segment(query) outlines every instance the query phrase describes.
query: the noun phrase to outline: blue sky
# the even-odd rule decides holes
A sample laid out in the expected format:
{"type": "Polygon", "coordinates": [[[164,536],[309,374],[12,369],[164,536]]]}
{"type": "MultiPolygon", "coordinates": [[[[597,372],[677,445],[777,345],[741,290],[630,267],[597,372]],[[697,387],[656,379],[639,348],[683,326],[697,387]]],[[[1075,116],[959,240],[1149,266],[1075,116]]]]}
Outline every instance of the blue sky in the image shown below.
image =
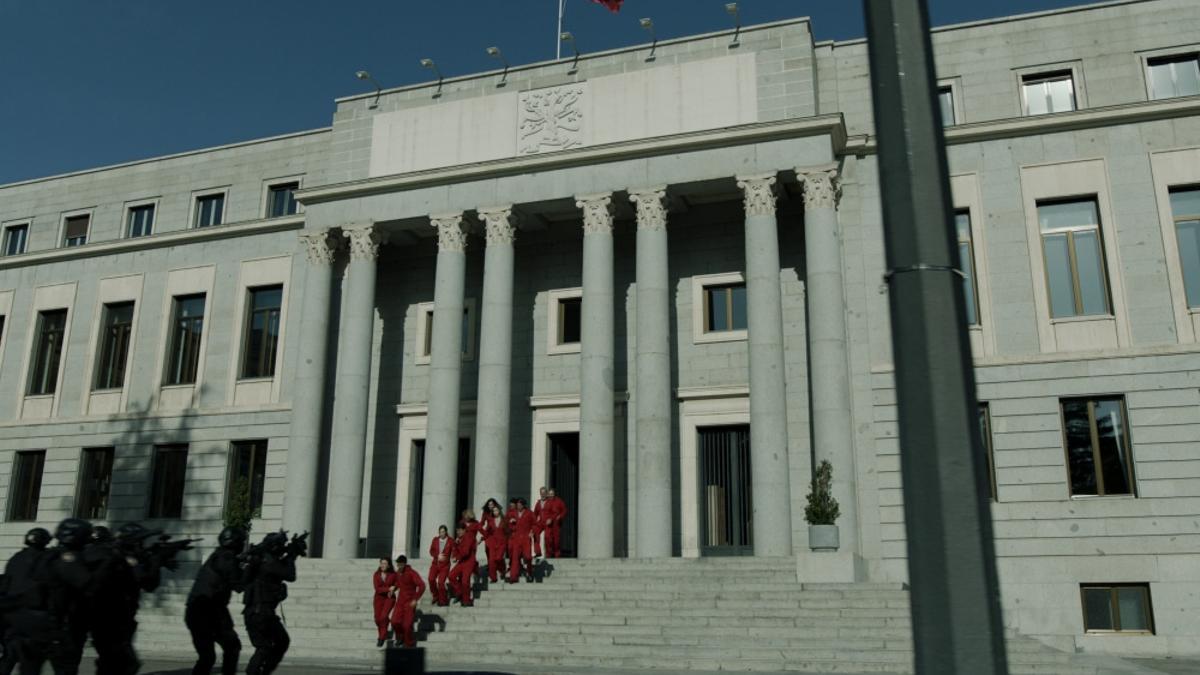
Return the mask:
{"type": "MultiPolygon", "coordinates": [[[[329,125],[334,98],[371,89],[353,78],[355,70],[367,69],[386,87],[420,82],[430,77],[418,64],[420,57],[434,58],[447,77],[496,67],[483,50],[497,44],[513,65],[554,58],[557,0],[74,0],[0,0],[0,184],[19,180],[329,125]]],[[[731,27],[724,0],[628,0],[618,15],[586,0],[568,0],[568,25],[583,53],[647,41],[636,19],[651,16],[662,39],[731,27]]],[[[864,34],[859,0],[740,0],[744,24],[810,15],[817,39],[847,39],[864,34]]],[[[1082,4],[1079,0],[928,0],[934,25],[1082,4]]]]}

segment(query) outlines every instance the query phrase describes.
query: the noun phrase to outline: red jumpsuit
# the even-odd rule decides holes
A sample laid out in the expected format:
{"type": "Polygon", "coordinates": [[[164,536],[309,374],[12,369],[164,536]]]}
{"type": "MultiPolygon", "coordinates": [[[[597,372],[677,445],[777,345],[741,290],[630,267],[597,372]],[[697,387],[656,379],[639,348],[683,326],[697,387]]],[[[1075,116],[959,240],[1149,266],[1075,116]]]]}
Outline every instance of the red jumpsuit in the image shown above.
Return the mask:
{"type": "Polygon", "coordinates": [[[493,516],[486,516],[483,521],[482,531],[488,563],[488,572],[489,580],[494,583],[498,580],[498,575],[503,575],[504,559],[504,554],[507,542],[506,522],[503,517],[493,516]]]}
{"type": "Polygon", "coordinates": [[[468,531],[463,534],[455,543],[454,556],[456,563],[450,573],[449,578],[451,587],[458,596],[462,606],[473,606],[471,579],[477,565],[476,556],[477,547],[475,535],[468,531]]]}
{"type": "Polygon", "coordinates": [[[447,593],[446,584],[451,567],[450,558],[454,545],[454,540],[448,536],[444,540],[440,537],[435,537],[431,543],[429,553],[432,560],[428,576],[429,586],[436,605],[449,605],[449,597],[447,593]]]}
{"type": "Polygon", "coordinates": [[[509,546],[510,565],[509,572],[509,582],[516,582],[521,569],[521,560],[525,563],[526,573],[532,575],[531,544],[532,533],[535,523],[533,513],[528,510],[514,511],[509,521],[509,529],[510,533],[509,546]]]}
{"type": "Polygon", "coordinates": [[[542,540],[542,535],[545,530],[546,507],[548,506],[548,500],[545,498],[539,498],[535,503],[532,510],[534,515],[535,524],[532,531],[533,553],[534,556],[541,557],[543,553],[542,540]]]}
{"type": "Polygon", "coordinates": [[[409,647],[416,647],[416,642],[413,630],[415,618],[415,604],[424,593],[425,585],[420,576],[412,567],[406,565],[403,571],[395,572],[394,581],[397,592],[396,606],[392,615],[393,635],[401,639],[404,646],[409,647]]]}
{"type": "Polygon", "coordinates": [[[547,557],[560,558],[561,531],[562,523],[567,515],[567,508],[565,502],[556,495],[547,499],[547,504],[545,508],[546,513],[544,517],[545,543],[547,557]]]}
{"type": "Polygon", "coordinates": [[[377,570],[373,575],[374,593],[374,619],[378,629],[378,640],[385,640],[390,626],[390,617],[396,601],[391,591],[395,581],[396,573],[377,570]]]}

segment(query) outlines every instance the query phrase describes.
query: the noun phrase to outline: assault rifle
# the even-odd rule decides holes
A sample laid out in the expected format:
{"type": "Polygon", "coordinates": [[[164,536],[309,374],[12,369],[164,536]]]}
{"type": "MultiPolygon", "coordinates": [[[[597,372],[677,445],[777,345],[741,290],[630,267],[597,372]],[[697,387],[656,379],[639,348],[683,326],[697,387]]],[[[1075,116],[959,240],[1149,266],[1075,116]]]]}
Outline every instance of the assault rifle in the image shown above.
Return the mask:
{"type": "Polygon", "coordinates": [[[178,567],[177,555],[181,552],[193,549],[193,544],[203,539],[197,538],[192,538],[173,540],[169,534],[161,534],[154,543],[147,547],[148,552],[159,560],[160,566],[173,571],[178,567]]]}

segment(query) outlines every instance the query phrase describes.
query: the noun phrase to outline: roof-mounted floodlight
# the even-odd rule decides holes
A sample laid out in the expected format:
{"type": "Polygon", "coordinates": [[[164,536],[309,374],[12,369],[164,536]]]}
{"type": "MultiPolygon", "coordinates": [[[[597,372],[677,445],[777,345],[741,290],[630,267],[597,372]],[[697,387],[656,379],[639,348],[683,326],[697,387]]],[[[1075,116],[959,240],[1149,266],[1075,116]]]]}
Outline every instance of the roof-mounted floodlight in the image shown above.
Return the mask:
{"type": "Polygon", "coordinates": [[[429,58],[422,58],[420,61],[420,65],[425,68],[432,70],[438,78],[437,85],[437,89],[433,96],[435,98],[440,97],[442,92],[443,77],[435,62],[429,58]]]}
{"type": "Polygon", "coordinates": [[[504,87],[507,83],[507,76],[510,66],[499,47],[493,46],[487,48],[486,51],[487,55],[493,58],[500,60],[503,65],[503,72],[501,78],[496,85],[498,87],[504,87]]]}
{"type": "Polygon", "coordinates": [[[360,70],[355,73],[357,79],[371,82],[376,88],[376,95],[372,102],[368,104],[368,108],[377,108],[382,88],[379,84],[371,75],[368,71],[360,70]]]}
{"type": "Polygon", "coordinates": [[[741,24],[738,3],[734,2],[730,2],[725,5],[726,12],[732,16],[735,22],[735,32],[733,40],[730,44],[728,48],[735,48],[740,46],[740,34],[741,24]]]}
{"type": "Polygon", "coordinates": [[[580,55],[575,39],[572,33],[568,31],[560,32],[560,41],[571,44],[574,55],[571,68],[568,72],[573,75],[578,69],[578,63],[580,55]]]}
{"type": "Polygon", "coordinates": [[[652,44],[650,52],[646,59],[647,62],[654,61],[656,58],[657,39],[652,18],[641,18],[639,22],[642,28],[650,33],[652,40],[652,44]]]}

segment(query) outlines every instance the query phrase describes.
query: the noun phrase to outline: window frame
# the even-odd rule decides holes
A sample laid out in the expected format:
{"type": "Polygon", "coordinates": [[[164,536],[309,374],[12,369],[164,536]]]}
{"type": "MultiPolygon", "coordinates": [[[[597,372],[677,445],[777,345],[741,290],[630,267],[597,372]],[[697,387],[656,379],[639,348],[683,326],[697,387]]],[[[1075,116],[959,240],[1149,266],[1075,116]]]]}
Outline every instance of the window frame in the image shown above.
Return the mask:
{"type": "Polygon", "coordinates": [[[284,306],[286,302],[285,283],[279,282],[246,287],[244,291],[245,304],[243,314],[243,327],[237,381],[273,380],[279,372],[280,349],[284,330],[284,306]],[[247,374],[248,359],[251,341],[251,333],[255,311],[254,300],[254,294],[258,291],[262,291],[278,288],[280,296],[279,304],[275,311],[276,332],[269,373],[247,374]]]}
{"type": "Polygon", "coordinates": [[[1108,635],[1117,634],[1150,635],[1156,634],[1151,590],[1149,582],[1117,582],[1113,583],[1079,583],[1080,602],[1083,630],[1084,634],[1108,635]],[[1121,628],[1118,590],[1126,588],[1136,588],[1144,590],[1143,599],[1143,606],[1148,622],[1148,629],[1125,629],[1121,628]],[[1111,629],[1097,629],[1088,627],[1088,618],[1086,596],[1086,590],[1105,590],[1110,591],[1110,606],[1116,627],[1111,629]]]}
{"type": "Polygon", "coordinates": [[[225,486],[223,498],[223,511],[228,508],[233,493],[234,481],[241,477],[235,475],[238,468],[239,452],[245,447],[249,447],[251,451],[250,472],[251,512],[258,512],[260,518],[265,499],[266,493],[267,462],[270,450],[270,443],[268,438],[230,440],[225,486]],[[255,472],[254,468],[257,458],[261,456],[262,480],[257,487],[258,505],[254,504],[256,488],[254,476],[255,472]]]}
{"type": "Polygon", "coordinates": [[[277,216],[270,215],[271,193],[273,188],[287,184],[295,183],[297,192],[304,188],[304,174],[299,175],[283,176],[266,179],[262,181],[260,214],[263,219],[294,217],[303,213],[303,205],[296,199],[296,213],[277,216]]]}
{"type": "Polygon", "coordinates": [[[1069,499],[1126,499],[1139,497],[1135,453],[1133,448],[1126,395],[1118,394],[1101,394],[1099,395],[1071,396],[1058,397],[1058,403],[1064,463],[1069,499]],[[1131,490],[1127,493],[1106,493],[1095,413],[1096,403],[1103,400],[1119,400],[1122,417],[1122,436],[1129,455],[1127,459],[1126,480],[1131,490]],[[1075,494],[1071,474],[1070,452],[1065,409],[1066,404],[1073,401],[1085,401],[1087,405],[1093,465],[1096,471],[1097,494],[1075,494]]]}
{"type": "Polygon", "coordinates": [[[39,450],[18,450],[13,453],[13,461],[8,500],[5,513],[5,521],[10,522],[37,522],[40,508],[41,491],[44,483],[47,452],[44,448],[39,450]],[[37,476],[36,485],[25,491],[21,487],[22,458],[35,457],[39,458],[36,468],[37,476]],[[17,514],[18,500],[23,501],[26,511],[17,514]]]}
{"type": "Polygon", "coordinates": [[[95,217],[95,207],[75,210],[61,213],[60,220],[58,243],[57,248],[72,248],[80,246],[85,246],[92,242],[91,232],[93,228],[95,217]],[[80,244],[68,245],[66,237],[68,221],[83,216],[88,217],[88,224],[84,242],[80,244]]]}
{"type": "Polygon", "coordinates": [[[960,99],[961,85],[961,77],[953,77],[951,78],[941,78],[937,80],[937,88],[939,99],[939,110],[940,108],[940,96],[943,90],[949,90],[951,97],[951,108],[954,119],[947,125],[943,119],[943,128],[961,125],[966,123],[963,117],[963,110],[960,99]]]}
{"type": "Polygon", "coordinates": [[[697,344],[721,342],[744,341],[748,340],[748,329],[733,329],[725,331],[708,331],[708,288],[721,286],[746,285],[745,276],[741,271],[692,276],[692,314],[693,342],[697,344]]]}
{"type": "Polygon", "coordinates": [[[990,403],[985,401],[978,401],[978,411],[982,445],[985,453],[987,464],[987,471],[991,502],[999,502],[998,495],[998,484],[995,460],[995,449],[993,441],[994,429],[992,423],[990,409],[990,403]]]}
{"type": "Polygon", "coordinates": [[[1171,194],[1178,192],[1195,192],[1200,193],[1200,184],[1185,184],[1170,185],[1166,187],[1168,216],[1171,224],[1171,230],[1175,243],[1175,256],[1178,262],[1180,274],[1180,278],[1183,283],[1183,303],[1188,312],[1193,313],[1200,312],[1200,298],[1197,298],[1197,303],[1192,305],[1187,295],[1187,278],[1183,256],[1183,252],[1179,245],[1179,225],[1183,223],[1200,221],[1200,213],[1180,215],[1175,213],[1171,203],[1171,194]]]}
{"type": "Polygon", "coordinates": [[[28,252],[29,248],[29,237],[31,229],[32,219],[23,219],[4,222],[0,228],[0,257],[8,257],[22,255],[28,252]],[[22,245],[19,251],[12,253],[7,252],[11,239],[11,232],[19,228],[24,228],[24,235],[21,241],[22,245]]]}
{"type": "MultiPolygon", "coordinates": [[[[416,305],[417,311],[417,323],[414,347],[414,365],[431,365],[432,316],[435,302],[424,302],[416,305]]],[[[465,339],[462,346],[463,355],[462,362],[473,361],[476,355],[477,315],[477,303],[475,298],[465,298],[464,303],[464,319],[466,326],[465,339]]]]}
{"type": "Polygon", "coordinates": [[[191,195],[188,229],[204,229],[210,227],[219,227],[232,222],[227,218],[230,195],[230,186],[225,186],[193,191],[191,195]],[[214,225],[200,226],[199,221],[199,209],[201,200],[206,198],[222,196],[221,222],[214,225]]]}
{"type": "Polygon", "coordinates": [[[115,464],[115,447],[111,446],[83,447],[80,455],[79,470],[76,486],[75,501],[72,511],[74,517],[90,520],[106,520],[110,507],[112,494],[111,489],[115,464]],[[94,506],[85,500],[85,496],[90,494],[89,482],[91,465],[88,458],[92,453],[103,453],[107,455],[107,484],[103,490],[103,512],[98,515],[93,515],[88,507],[94,506]]]}
{"type": "MultiPolygon", "coordinates": [[[[978,328],[982,326],[978,272],[979,268],[977,260],[975,241],[975,225],[970,207],[954,208],[956,236],[956,242],[959,247],[966,243],[970,268],[968,272],[961,269],[957,270],[964,275],[964,281],[969,281],[971,306],[974,310],[974,321],[970,321],[968,316],[967,328],[978,328]],[[957,225],[957,220],[960,215],[965,215],[967,219],[967,239],[963,239],[957,225]]],[[[958,264],[962,265],[961,259],[958,264]]]]}
{"type": "Polygon", "coordinates": [[[133,335],[136,318],[137,303],[133,300],[121,300],[101,303],[99,329],[94,370],[91,385],[91,392],[116,391],[124,389],[128,372],[129,359],[132,354],[133,335]],[[110,321],[116,307],[129,307],[128,323],[121,324],[124,334],[124,355],[119,364],[115,362],[106,364],[110,345],[109,341],[113,336],[109,333],[114,324],[110,321]],[[115,369],[119,365],[119,373],[106,371],[106,365],[115,369]],[[112,384],[113,379],[119,380],[119,384],[112,384]],[[108,385],[102,387],[102,381],[108,385]]]}
{"type": "Polygon", "coordinates": [[[124,219],[122,225],[122,238],[129,239],[139,238],[155,235],[160,210],[159,205],[160,198],[156,197],[152,198],[125,202],[123,209],[124,219]],[[136,236],[132,234],[132,219],[135,209],[151,208],[150,229],[148,233],[136,236]]]}
{"type": "Polygon", "coordinates": [[[1019,67],[1012,70],[1015,87],[1015,113],[1017,117],[1039,117],[1045,114],[1064,114],[1073,111],[1061,111],[1053,113],[1029,114],[1028,107],[1024,86],[1026,78],[1033,80],[1056,74],[1061,75],[1069,72],[1071,78],[1074,102],[1073,112],[1087,109],[1087,98],[1081,62],[1076,60],[1019,67]]]}
{"type": "Polygon", "coordinates": [[[187,443],[166,443],[154,445],[151,465],[150,481],[145,512],[147,519],[164,520],[181,520],[186,509],[185,501],[187,478],[187,466],[190,449],[187,443]],[[174,490],[172,485],[160,486],[159,478],[163,460],[167,453],[182,453],[183,457],[182,469],[182,475],[178,483],[178,490],[174,490]],[[177,515],[165,512],[166,501],[173,494],[178,494],[179,511],[177,515]]]}
{"type": "MultiPolygon", "coordinates": [[[[209,293],[205,291],[193,293],[173,294],[168,297],[168,304],[169,308],[167,337],[161,382],[162,387],[171,387],[194,386],[200,379],[200,371],[204,346],[204,333],[209,307],[209,293]],[[190,370],[194,371],[191,381],[172,381],[170,375],[174,370],[174,357],[180,325],[179,309],[181,305],[180,301],[192,299],[197,297],[202,298],[204,303],[203,313],[199,316],[200,326],[199,334],[196,339],[194,362],[191,366],[190,370]]],[[[189,322],[194,323],[197,317],[190,317],[189,322]]],[[[183,344],[183,340],[178,340],[179,344],[183,344]]]]}
{"type": "Polygon", "coordinates": [[[56,396],[58,392],[57,386],[62,374],[62,363],[66,348],[66,340],[68,335],[71,316],[69,308],[61,307],[52,307],[37,310],[33,328],[33,342],[25,391],[25,397],[43,397],[56,396]],[[55,361],[55,371],[52,377],[38,377],[40,358],[44,328],[45,315],[60,312],[63,316],[63,326],[59,333],[58,352],[55,361]],[[51,388],[47,390],[34,391],[34,380],[42,380],[51,388]]]}
{"type": "Polygon", "coordinates": [[[559,355],[580,353],[582,341],[578,342],[566,343],[561,342],[561,330],[563,319],[561,308],[562,301],[577,299],[582,303],[583,293],[581,287],[549,290],[547,294],[546,354],[551,355],[559,355]]]}
{"type": "Polygon", "coordinates": [[[1085,195],[1035,200],[1034,205],[1041,253],[1043,277],[1047,296],[1047,307],[1050,321],[1068,321],[1095,318],[1114,318],[1116,314],[1113,288],[1111,283],[1108,259],[1108,249],[1105,237],[1102,211],[1098,194],[1085,195]],[[1100,257],[1099,265],[1107,312],[1083,314],[1083,301],[1074,233],[1094,230],[1100,257]],[[1049,263],[1045,245],[1047,235],[1055,236],[1066,234],[1070,276],[1072,285],[1073,303],[1075,313],[1067,316],[1055,316],[1049,269],[1049,263]],[[1044,206],[1085,202],[1089,201],[1093,204],[1097,222],[1092,226],[1068,226],[1045,231],[1041,226],[1040,209],[1044,206]]]}
{"type": "Polygon", "coordinates": [[[1144,88],[1147,101],[1168,101],[1177,98],[1184,98],[1190,95],[1164,97],[1155,97],[1152,87],[1152,81],[1150,75],[1151,61],[1172,60],[1181,60],[1190,56],[1195,58],[1200,69],[1200,43],[1142,52],[1137,55],[1138,63],[1144,82],[1144,88]]]}

